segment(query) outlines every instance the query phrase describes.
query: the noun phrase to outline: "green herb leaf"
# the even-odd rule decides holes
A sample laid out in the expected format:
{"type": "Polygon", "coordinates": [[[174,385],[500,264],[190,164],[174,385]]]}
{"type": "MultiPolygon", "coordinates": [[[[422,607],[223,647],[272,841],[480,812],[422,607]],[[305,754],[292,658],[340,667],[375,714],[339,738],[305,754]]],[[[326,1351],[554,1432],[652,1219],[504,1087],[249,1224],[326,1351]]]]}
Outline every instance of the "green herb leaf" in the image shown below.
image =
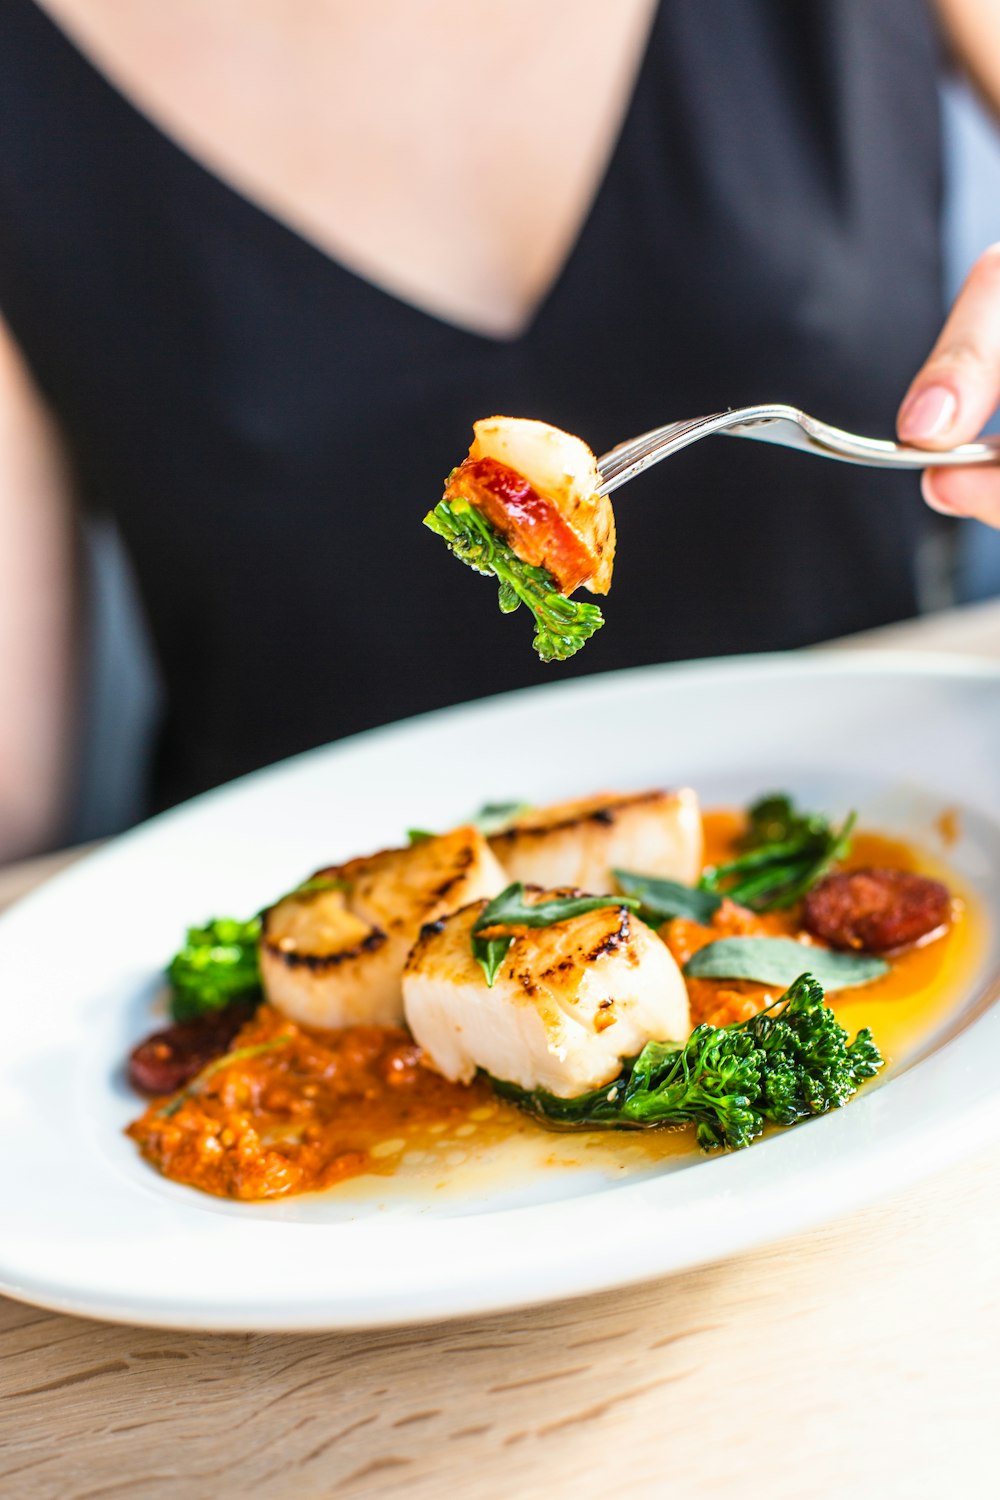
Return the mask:
{"type": "Polygon", "coordinates": [[[526,1091],[508,1082],[490,1079],[497,1092],[555,1129],[636,1129],[695,1124],[697,1141],[704,1151],[744,1148],[762,1133],[765,1120],[785,1126],[843,1105],[884,1063],[867,1027],[851,1042],[825,1001],[823,988],[811,975],[803,974],[773,1006],[748,1021],[725,1027],[698,1026],[683,1046],[651,1041],[611,1084],[567,1100],[542,1090],[526,1091]]]}
{"type": "Polygon", "coordinates": [[[688,918],[703,924],[709,924],[722,903],[722,897],[715,892],[685,885],[679,882],[615,868],[612,873],[617,884],[625,895],[639,900],[639,916],[650,925],[657,926],[676,917],[688,918]]]}
{"type": "MultiPolygon", "coordinates": [[[[531,810],[531,805],[523,802],[485,803],[469,821],[486,837],[490,837],[506,828],[521,815],[531,810]]],[[[421,828],[412,828],[406,831],[411,845],[429,838],[437,836],[434,831],[421,828]]]]}
{"type": "Polygon", "coordinates": [[[524,802],[510,801],[484,804],[472,820],[474,824],[484,836],[489,837],[505,829],[519,818],[532,810],[532,805],[524,802]]]}
{"type": "Polygon", "coordinates": [[[512,934],[489,939],[473,937],[472,944],[472,952],[483,971],[488,987],[492,988],[497,975],[508,952],[514,941],[512,934]]]}
{"type": "Polygon", "coordinates": [[[810,972],[826,989],[837,990],[865,985],[887,973],[890,967],[883,959],[847,952],[839,952],[805,945],[788,938],[753,937],[731,937],[717,940],[698,950],[688,961],[683,971],[688,977],[742,980],[787,986],[803,971],[806,963],[810,972]]]}
{"type": "Polygon", "coordinates": [[[479,573],[495,576],[500,586],[499,604],[503,613],[511,613],[523,602],[535,618],[534,648],[543,661],[564,660],[576,653],[604,623],[602,612],[596,605],[568,598],[559,591],[555,580],[547,570],[524,563],[477,510],[466,501],[460,499],[450,502],[442,500],[424,519],[424,524],[442,538],[457,557],[479,573]]]}
{"type": "Polygon", "coordinates": [[[624,907],[634,910],[640,905],[636,899],[618,896],[580,896],[554,897],[545,901],[528,903],[524,899],[524,884],[517,882],[511,884],[485,907],[472,927],[472,953],[483,969],[488,986],[492,987],[500,967],[514,939],[514,935],[492,930],[507,927],[544,928],[594,910],[615,907],[624,907]]]}
{"type": "Polygon", "coordinates": [[[748,811],[748,825],[740,846],[747,851],[806,837],[824,838],[829,830],[829,824],[822,815],[799,812],[791,798],[786,793],[769,793],[757,799],[748,811]]]}
{"type": "Polygon", "coordinates": [[[749,811],[749,826],[741,846],[744,852],[735,860],[704,872],[699,884],[702,889],[714,891],[758,912],[791,907],[838,861],[847,855],[856,816],[853,811],[837,831],[819,814],[800,814],[785,794],[771,794],[759,800],[749,811]]]}
{"type": "Polygon", "coordinates": [[[184,945],[169,963],[166,973],[172,991],[170,1007],[174,1021],[185,1021],[225,1007],[235,1000],[261,999],[258,955],[260,932],[260,917],[255,917],[245,922],[229,918],[217,918],[200,927],[188,928],[184,945]]]}

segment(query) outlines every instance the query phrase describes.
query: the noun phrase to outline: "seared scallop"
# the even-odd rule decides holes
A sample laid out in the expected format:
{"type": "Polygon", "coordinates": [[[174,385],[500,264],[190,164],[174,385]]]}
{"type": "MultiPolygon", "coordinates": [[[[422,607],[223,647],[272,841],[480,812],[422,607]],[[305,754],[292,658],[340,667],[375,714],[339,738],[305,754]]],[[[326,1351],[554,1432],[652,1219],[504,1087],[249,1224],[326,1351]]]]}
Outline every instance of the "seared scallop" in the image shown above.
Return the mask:
{"type": "Polygon", "coordinates": [[[420,840],[406,848],[385,851],[322,870],[300,891],[291,893],[264,914],[260,950],[262,980],[267,1000],[294,1020],[320,1027],[334,1028],[363,1023],[398,1024],[403,1016],[401,977],[405,959],[422,925],[471,901],[494,896],[509,882],[481,833],[473,827],[461,827],[451,832],[420,840]]]}
{"type": "Polygon", "coordinates": [[[597,493],[601,481],[593,452],[581,439],[538,420],[495,416],[474,422],[474,439],[466,460],[452,473],[445,491],[445,500],[463,499],[480,511],[524,563],[545,568],[554,577],[560,591],[567,596],[582,584],[594,593],[608,593],[611,582],[615,549],[615,523],[610,499],[597,493]]]}
{"type": "MultiPolygon", "coordinates": [[[[680,970],[662,940],[625,907],[607,907],[543,928],[520,928],[490,988],[472,952],[472,930],[486,903],[478,902],[423,928],[402,976],[406,1021],[430,1063],[449,1080],[470,1081],[478,1069],[528,1090],[541,1089],[566,1098],[610,1082],[619,1072],[624,1058],[636,1055],[649,1039],[684,1041],[690,1030],[688,996],[680,970]]],[[[527,898],[541,900],[555,892],[536,892],[527,898]]]]}
{"type": "Polygon", "coordinates": [[[656,790],[631,794],[604,794],[527,811],[490,839],[491,848],[513,880],[545,886],[571,885],[602,893],[615,889],[611,870],[618,868],[693,884],[701,872],[703,852],[702,822],[696,794],[689,789],[674,791],[656,790]]]}

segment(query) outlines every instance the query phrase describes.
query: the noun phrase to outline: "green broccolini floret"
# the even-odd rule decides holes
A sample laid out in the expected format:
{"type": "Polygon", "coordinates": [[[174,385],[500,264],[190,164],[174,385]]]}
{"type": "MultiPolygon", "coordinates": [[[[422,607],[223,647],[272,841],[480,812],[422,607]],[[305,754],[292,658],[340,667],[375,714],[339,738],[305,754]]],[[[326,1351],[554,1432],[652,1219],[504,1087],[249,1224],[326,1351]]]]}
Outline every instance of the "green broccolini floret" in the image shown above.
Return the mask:
{"type": "Polygon", "coordinates": [[[424,519],[424,524],[443,539],[454,554],[477,572],[497,577],[499,585],[499,606],[502,612],[511,613],[524,603],[535,618],[534,648],[543,661],[564,660],[576,653],[605,622],[599,606],[568,598],[559,592],[555,580],[547,570],[524,563],[486,520],[466,501],[460,499],[450,502],[442,500],[424,519]]]}
{"type": "Polygon", "coordinates": [[[698,1026],[683,1047],[651,1041],[611,1085],[568,1099],[491,1079],[496,1091],[550,1126],[563,1129],[646,1128],[694,1123],[698,1143],[704,1151],[745,1148],[762,1133],[766,1120],[784,1127],[843,1105],[884,1063],[867,1027],[851,1042],[825,1001],[824,990],[812,976],[803,973],[776,1003],[750,1020],[724,1027],[698,1026]]]}
{"type": "Polygon", "coordinates": [[[261,999],[261,987],[258,955],[261,924],[259,916],[246,921],[229,918],[213,919],[201,927],[192,927],[187,930],[185,943],[169,963],[166,973],[172,990],[170,1005],[174,1021],[186,1021],[223,1008],[237,1000],[261,999]]]}

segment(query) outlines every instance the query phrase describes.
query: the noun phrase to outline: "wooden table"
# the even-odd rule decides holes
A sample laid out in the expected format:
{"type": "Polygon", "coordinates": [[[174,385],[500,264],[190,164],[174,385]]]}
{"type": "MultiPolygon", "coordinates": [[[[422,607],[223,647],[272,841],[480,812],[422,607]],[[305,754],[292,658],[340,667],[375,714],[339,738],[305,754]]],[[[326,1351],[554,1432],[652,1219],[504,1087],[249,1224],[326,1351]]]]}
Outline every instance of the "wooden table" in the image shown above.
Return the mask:
{"type": "MultiPolygon", "coordinates": [[[[925,1500],[1000,1493],[1000,1257],[1000,1157],[969,1142],[967,1155],[946,1173],[850,1218],[733,1260],[637,1288],[543,1308],[429,1328],[347,1335],[227,1336],[167,1333],[81,1321],[0,1300],[0,1495],[16,1500],[266,1497],[413,1496],[420,1500],[723,1498],[730,1500],[814,1500],[838,1495],[925,1500]]],[[[1000,605],[989,605],[859,638],[857,644],[1000,654],[1000,605]]],[[[0,901],[9,901],[57,867],[63,857],[0,874],[0,901]]]]}

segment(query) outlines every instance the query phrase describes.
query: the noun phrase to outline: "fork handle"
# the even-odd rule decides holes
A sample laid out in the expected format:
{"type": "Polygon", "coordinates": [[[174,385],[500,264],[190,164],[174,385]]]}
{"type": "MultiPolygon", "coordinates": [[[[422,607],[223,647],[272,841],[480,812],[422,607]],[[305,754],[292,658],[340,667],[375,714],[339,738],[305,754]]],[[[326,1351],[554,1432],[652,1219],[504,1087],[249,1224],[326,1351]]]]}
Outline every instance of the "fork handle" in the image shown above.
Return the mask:
{"type": "Polygon", "coordinates": [[[620,444],[597,460],[602,480],[598,494],[610,494],[643,470],[699,440],[717,434],[773,443],[829,459],[876,468],[911,470],[946,466],[1000,464],[1000,437],[991,437],[943,451],[928,450],[850,433],[823,422],[790,405],[776,403],[734,409],[663,426],[620,444]]]}
{"type": "Polygon", "coordinates": [[[753,407],[734,414],[735,421],[718,429],[726,435],[773,443],[836,460],[865,466],[905,470],[921,470],[931,467],[986,465],[1000,464],[1000,437],[993,436],[945,450],[931,450],[857,435],[832,426],[793,408],[759,408],[760,416],[752,415],[753,407]]]}

